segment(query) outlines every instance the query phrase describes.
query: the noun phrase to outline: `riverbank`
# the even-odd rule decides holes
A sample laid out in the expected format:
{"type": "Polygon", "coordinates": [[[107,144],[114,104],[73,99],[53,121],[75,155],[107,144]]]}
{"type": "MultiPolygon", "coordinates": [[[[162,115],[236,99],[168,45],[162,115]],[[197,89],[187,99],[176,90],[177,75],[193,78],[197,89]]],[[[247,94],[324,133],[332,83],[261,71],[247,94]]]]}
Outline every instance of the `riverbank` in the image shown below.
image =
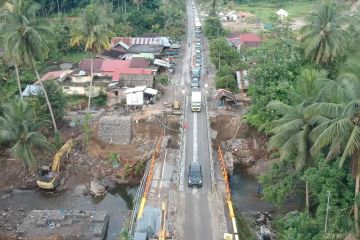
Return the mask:
{"type": "Polygon", "coordinates": [[[94,197],[85,191],[85,186],[79,185],[72,190],[65,190],[61,192],[51,192],[39,190],[17,190],[15,189],[10,192],[0,194],[0,239],[16,239],[16,229],[22,222],[27,215],[31,210],[42,209],[56,210],[61,209],[71,210],[98,211],[102,210],[108,212],[110,218],[106,240],[116,240],[119,232],[124,222],[128,217],[129,212],[132,208],[133,200],[138,186],[122,185],[117,185],[103,197],[94,197]]]}

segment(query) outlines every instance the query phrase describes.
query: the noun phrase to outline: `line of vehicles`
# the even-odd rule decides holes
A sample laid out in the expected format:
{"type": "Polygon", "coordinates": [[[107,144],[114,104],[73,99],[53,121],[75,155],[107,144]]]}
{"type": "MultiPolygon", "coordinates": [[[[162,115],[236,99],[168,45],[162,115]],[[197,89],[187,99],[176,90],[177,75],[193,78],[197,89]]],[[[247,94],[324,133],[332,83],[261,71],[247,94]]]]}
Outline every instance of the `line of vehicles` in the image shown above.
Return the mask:
{"type": "MultiPolygon", "coordinates": [[[[191,111],[201,112],[202,98],[200,86],[201,73],[202,63],[202,52],[201,29],[201,24],[194,2],[192,2],[192,7],[194,14],[195,25],[194,34],[194,46],[188,45],[194,47],[194,51],[192,64],[191,75],[191,87],[192,91],[191,100],[191,111]]],[[[202,187],[202,172],[200,163],[197,161],[192,161],[189,166],[188,179],[188,187],[202,187]]]]}
{"type": "Polygon", "coordinates": [[[201,29],[202,27],[194,2],[192,2],[192,7],[194,14],[195,27],[194,30],[194,36],[193,40],[194,44],[194,51],[192,64],[191,75],[191,87],[192,91],[191,102],[191,110],[200,112],[201,110],[201,99],[202,99],[200,87],[201,74],[202,64],[202,58],[203,60],[202,52],[201,29]]]}

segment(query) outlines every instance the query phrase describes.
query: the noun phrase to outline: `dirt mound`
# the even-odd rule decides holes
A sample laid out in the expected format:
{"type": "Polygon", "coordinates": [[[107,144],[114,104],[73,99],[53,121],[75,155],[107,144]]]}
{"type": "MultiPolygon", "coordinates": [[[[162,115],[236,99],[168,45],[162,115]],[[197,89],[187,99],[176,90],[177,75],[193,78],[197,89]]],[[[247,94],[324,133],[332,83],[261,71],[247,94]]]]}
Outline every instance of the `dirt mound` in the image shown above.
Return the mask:
{"type": "Polygon", "coordinates": [[[249,172],[258,175],[270,166],[269,154],[266,148],[268,138],[243,122],[239,116],[227,115],[219,115],[211,119],[213,146],[223,146],[225,151],[231,153],[234,159],[234,165],[240,164],[249,167],[249,172]]]}
{"type": "Polygon", "coordinates": [[[22,162],[14,159],[7,159],[0,161],[0,192],[6,190],[10,188],[31,188],[36,186],[36,178],[32,174],[28,173],[22,162]]]}

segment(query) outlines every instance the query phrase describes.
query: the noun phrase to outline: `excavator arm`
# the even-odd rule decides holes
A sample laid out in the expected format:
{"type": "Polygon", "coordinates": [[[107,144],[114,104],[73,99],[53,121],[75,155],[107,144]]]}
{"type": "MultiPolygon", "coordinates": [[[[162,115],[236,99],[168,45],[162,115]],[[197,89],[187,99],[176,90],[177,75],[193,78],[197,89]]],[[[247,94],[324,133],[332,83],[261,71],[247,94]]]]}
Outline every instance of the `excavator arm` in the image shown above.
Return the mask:
{"type": "Polygon", "coordinates": [[[64,154],[69,154],[71,152],[73,145],[73,139],[69,139],[55,155],[52,163],[51,170],[53,172],[59,172],[60,170],[60,163],[61,159],[64,154]]]}

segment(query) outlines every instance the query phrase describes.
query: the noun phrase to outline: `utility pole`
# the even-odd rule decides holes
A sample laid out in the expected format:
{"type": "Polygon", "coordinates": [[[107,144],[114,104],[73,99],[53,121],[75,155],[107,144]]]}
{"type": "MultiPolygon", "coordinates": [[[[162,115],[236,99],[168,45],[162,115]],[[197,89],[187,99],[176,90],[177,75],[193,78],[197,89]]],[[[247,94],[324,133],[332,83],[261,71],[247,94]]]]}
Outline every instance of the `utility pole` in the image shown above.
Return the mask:
{"type": "Polygon", "coordinates": [[[328,197],[327,202],[326,215],[325,224],[325,228],[324,232],[327,233],[328,218],[329,210],[330,193],[330,191],[328,191],[328,197]]]}
{"type": "Polygon", "coordinates": [[[220,71],[220,49],[218,52],[218,68],[220,71]]]}

